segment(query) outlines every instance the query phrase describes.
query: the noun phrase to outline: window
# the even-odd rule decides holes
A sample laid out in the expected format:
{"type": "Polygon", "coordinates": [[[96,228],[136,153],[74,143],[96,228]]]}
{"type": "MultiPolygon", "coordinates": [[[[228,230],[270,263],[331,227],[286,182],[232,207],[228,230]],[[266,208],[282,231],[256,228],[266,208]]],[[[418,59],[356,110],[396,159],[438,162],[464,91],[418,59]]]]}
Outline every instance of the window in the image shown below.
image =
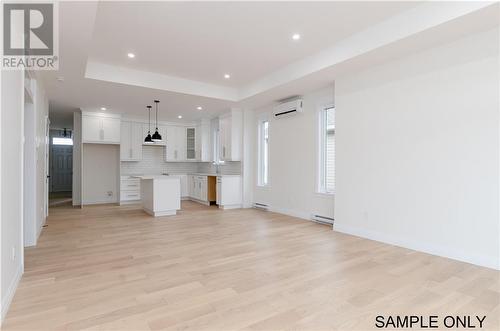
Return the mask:
{"type": "Polygon", "coordinates": [[[335,190],[335,107],[326,107],[320,112],[319,121],[320,134],[319,141],[319,186],[318,191],[321,193],[333,194],[335,190]]]}
{"type": "Polygon", "coordinates": [[[259,123],[259,144],[258,173],[258,186],[267,186],[269,183],[269,120],[261,120],[259,123]]]}
{"type": "Polygon", "coordinates": [[[55,145],[73,145],[73,141],[72,138],[54,137],[52,139],[52,144],[55,145]]]}

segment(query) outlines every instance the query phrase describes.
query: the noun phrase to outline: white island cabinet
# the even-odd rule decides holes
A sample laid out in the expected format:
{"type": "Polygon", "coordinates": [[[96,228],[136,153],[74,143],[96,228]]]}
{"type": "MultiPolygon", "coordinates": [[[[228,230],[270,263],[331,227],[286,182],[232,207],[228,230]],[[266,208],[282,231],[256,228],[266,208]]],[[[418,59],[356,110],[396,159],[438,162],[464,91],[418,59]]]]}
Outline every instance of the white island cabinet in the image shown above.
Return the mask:
{"type": "Polygon", "coordinates": [[[163,216],[176,215],[177,211],[181,208],[181,191],[180,178],[175,176],[163,176],[138,176],[141,180],[141,198],[144,211],[156,217],[163,216]]]}

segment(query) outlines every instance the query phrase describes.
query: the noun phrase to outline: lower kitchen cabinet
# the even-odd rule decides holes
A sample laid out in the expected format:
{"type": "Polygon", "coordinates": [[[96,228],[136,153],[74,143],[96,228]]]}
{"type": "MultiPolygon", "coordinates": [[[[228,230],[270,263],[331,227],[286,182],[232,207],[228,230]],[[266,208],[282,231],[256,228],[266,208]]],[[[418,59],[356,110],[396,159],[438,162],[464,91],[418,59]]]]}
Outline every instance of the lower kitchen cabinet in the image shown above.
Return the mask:
{"type": "Polygon", "coordinates": [[[122,176],[120,182],[120,204],[135,202],[141,200],[140,179],[128,176],[122,176]]]}
{"type": "Polygon", "coordinates": [[[207,176],[191,175],[190,174],[189,187],[189,194],[190,198],[194,199],[201,202],[208,204],[207,188],[208,182],[207,176]]]}
{"type": "Polygon", "coordinates": [[[189,196],[188,175],[178,175],[179,179],[180,177],[181,191],[181,198],[187,199],[189,196]]]}
{"type": "Polygon", "coordinates": [[[220,208],[226,209],[241,208],[242,202],[242,183],[241,176],[218,176],[217,179],[216,196],[217,196],[216,200],[219,207],[220,208]]]}

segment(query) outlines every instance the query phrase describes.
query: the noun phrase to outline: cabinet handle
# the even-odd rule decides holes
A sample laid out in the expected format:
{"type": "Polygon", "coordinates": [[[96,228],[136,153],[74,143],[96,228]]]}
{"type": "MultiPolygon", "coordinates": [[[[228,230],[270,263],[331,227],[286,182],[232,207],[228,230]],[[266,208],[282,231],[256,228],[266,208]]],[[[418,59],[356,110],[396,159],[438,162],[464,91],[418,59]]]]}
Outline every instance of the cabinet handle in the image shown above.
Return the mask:
{"type": "Polygon", "coordinates": [[[102,129],[100,129],[100,140],[104,140],[104,130],[102,129]]]}

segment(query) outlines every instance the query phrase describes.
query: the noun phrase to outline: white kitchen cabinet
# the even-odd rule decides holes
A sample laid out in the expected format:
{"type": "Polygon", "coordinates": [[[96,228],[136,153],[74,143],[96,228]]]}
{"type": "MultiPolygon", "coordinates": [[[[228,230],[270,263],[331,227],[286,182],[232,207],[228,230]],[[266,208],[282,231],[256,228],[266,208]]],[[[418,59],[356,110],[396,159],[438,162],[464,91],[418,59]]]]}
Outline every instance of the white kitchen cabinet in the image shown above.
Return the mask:
{"type": "Polygon", "coordinates": [[[186,129],[185,127],[186,141],[186,160],[194,160],[198,159],[197,138],[197,131],[198,131],[196,127],[187,127],[186,129]]]}
{"type": "Polygon", "coordinates": [[[219,116],[219,156],[222,161],[241,161],[242,129],[242,123],[243,117],[241,111],[232,109],[230,113],[219,116]]]}
{"type": "Polygon", "coordinates": [[[201,123],[197,128],[197,146],[198,155],[197,159],[202,162],[209,162],[213,161],[212,151],[213,151],[211,140],[211,124],[209,119],[202,119],[201,123]]]}
{"type": "Polygon", "coordinates": [[[186,161],[186,128],[177,126],[168,126],[166,135],[167,139],[166,146],[165,160],[168,162],[179,162],[186,161]]]}
{"type": "Polygon", "coordinates": [[[188,177],[188,176],[189,175],[178,175],[179,179],[180,177],[181,193],[181,198],[185,198],[189,197],[188,177]]]}
{"type": "Polygon", "coordinates": [[[122,176],[120,182],[120,203],[123,204],[123,203],[136,202],[140,200],[141,196],[140,179],[128,176],[122,176]]]}
{"type": "Polygon", "coordinates": [[[89,143],[114,144],[120,144],[121,136],[120,132],[121,130],[121,119],[120,115],[112,114],[95,113],[87,112],[82,112],[82,143],[89,143]]]}
{"type": "MultiPolygon", "coordinates": [[[[146,144],[144,145],[153,146],[164,146],[166,145],[167,133],[167,126],[161,125],[158,126],[158,131],[162,137],[162,141],[160,142],[155,142],[152,144],[146,144]]],[[[141,141],[143,145],[144,143],[144,139],[145,139],[147,135],[149,130],[152,130],[150,131],[151,137],[155,132],[156,130],[156,126],[152,124],[150,126],[147,124],[142,124],[142,137],[141,141]]]]}
{"type": "Polygon", "coordinates": [[[194,175],[187,175],[187,179],[188,193],[188,197],[190,197],[190,198],[194,196],[194,185],[195,187],[194,180],[194,175]]]}
{"type": "Polygon", "coordinates": [[[121,126],[120,161],[138,161],[142,160],[142,152],[143,130],[142,123],[122,121],[121,126]]]}
{"type": "Polygon", "coordinates": [[[189,182],[189,194],[190,198],[204,203],[208,204],[208,180],[207,176],[190,175],[189,182]]]}
{"type": "Polygon", "coordinates": [[[242,202],[242,183],[241,176],[217,176],[216,197],[216,201],[219,208],[226,209],[241,208],[242,202]]]}

